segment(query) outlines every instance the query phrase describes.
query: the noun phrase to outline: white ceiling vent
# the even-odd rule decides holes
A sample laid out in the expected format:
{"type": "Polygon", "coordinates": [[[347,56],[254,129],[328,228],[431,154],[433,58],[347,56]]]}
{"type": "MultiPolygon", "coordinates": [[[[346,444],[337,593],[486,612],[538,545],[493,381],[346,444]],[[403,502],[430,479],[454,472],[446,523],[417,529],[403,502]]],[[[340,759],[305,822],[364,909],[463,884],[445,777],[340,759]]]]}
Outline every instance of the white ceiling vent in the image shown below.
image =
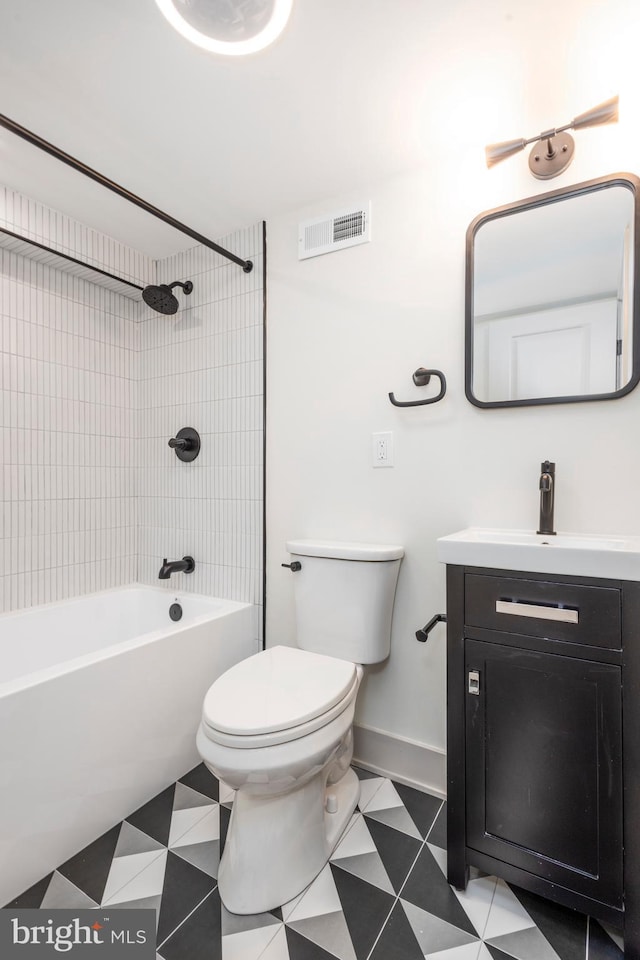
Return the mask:
{"type": "Polygon", "coordinates": [[[370,202],[363,204],[356,204],[337,213],[305,221],[299,224],[299,259],[304,259],[324,254],[362,243],[369,242],[371,237],[371,225],[370,202]]]}

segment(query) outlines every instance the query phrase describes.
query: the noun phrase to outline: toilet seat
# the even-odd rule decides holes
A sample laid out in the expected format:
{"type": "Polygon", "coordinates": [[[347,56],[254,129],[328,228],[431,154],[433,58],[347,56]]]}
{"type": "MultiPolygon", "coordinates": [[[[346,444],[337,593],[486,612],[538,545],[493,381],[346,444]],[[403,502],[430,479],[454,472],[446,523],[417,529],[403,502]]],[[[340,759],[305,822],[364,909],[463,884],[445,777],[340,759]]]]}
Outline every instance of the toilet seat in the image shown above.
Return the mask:
{"type": "Polygon", "coordinates": [[[209,739],[224,745],[242,748],[256,748],[298,739],[328,723],[345,709],[355,697],[362,673],[352,662],[285,646],[275,646],[241,661],[216,680],[205,697],[203,708],[203,731],[209,739]]]}

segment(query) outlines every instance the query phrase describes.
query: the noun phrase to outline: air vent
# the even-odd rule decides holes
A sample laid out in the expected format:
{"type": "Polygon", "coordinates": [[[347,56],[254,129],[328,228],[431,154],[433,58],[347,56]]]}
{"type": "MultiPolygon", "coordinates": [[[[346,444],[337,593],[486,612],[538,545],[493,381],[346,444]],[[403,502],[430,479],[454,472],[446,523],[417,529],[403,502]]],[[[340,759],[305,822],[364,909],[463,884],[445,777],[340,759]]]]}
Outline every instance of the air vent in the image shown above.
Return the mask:
{"type": "Polygon", "coordinates": [[[337,213],[302,222],[299,226],[299,259],[309,258],[370,241],[371,227],[370,202],[365,204],[355,205],[337,213]]]}

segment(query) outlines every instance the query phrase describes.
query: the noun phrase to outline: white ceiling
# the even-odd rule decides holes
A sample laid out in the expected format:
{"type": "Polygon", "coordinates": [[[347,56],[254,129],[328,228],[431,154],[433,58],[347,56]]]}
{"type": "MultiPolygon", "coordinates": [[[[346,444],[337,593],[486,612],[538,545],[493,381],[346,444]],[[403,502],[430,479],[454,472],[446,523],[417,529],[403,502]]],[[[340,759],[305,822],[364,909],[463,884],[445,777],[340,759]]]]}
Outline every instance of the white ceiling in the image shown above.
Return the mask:
{"type": "MultiPolygon", "coordinates": [[[[461,172],[482,171],[482,144],[527,134],[567,120],[561,92],[567,88],[566,46],[584,7],[598,7],[598,0],[563,0],[561,22],[557,0],[309,0],[295,0],[287,30],[271,48],[248,57],[223,58],[194,47],[172,30],[152,0],[0,0],[0,111],[213,240],[246,225],[338,195],[362,196],[367,184],[414,167],[431,168],[437,178],[441,163],[459,163],[461,172]],[[543,45],[549,59],[541,73],[539,51],[543,45]]],[[[191,241],[0,128],[0,181],[71,215],[157,258],[191,245],[191,241]]],[[[596,78],[598,93],[594,102],[588,90],[570,98],[574,114],[615,92],[596,78]]]]}
{"type": "MultiPolygon", "coordinates": [[[[287,31],[273,47],[246,58],[222,58],[197,49],[174,32],[151,0],[0,0],[0,112],[212,239],[278,212],[359,187],[366,182],[426,159],[416,107],[424,100],[429,51],[439,21],[451,15],[459,0],[447,0],[446,4],[406,0],[296,0],[287,31]]],[[[5,131],[0,131],[0,181],[108,232],[157,258],[193,243],[5,131]]]]}

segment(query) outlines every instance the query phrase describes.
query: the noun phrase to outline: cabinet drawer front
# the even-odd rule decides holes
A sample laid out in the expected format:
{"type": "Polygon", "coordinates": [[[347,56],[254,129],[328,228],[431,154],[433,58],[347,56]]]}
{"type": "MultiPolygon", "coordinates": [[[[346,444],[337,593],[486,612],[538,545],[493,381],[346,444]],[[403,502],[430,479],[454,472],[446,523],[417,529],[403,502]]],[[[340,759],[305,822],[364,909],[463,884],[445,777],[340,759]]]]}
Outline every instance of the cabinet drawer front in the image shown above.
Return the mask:
{"type": "Polygon", "coordinates": [[[478,574],[465,574],[465,624],[526,636],[547,638],[619,650],[621,646],[621,591],[614,587],[584,586],[551,581],[533,580],[478,574]]]}

